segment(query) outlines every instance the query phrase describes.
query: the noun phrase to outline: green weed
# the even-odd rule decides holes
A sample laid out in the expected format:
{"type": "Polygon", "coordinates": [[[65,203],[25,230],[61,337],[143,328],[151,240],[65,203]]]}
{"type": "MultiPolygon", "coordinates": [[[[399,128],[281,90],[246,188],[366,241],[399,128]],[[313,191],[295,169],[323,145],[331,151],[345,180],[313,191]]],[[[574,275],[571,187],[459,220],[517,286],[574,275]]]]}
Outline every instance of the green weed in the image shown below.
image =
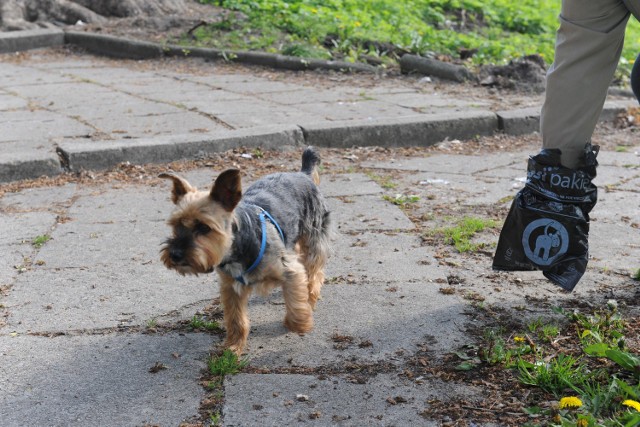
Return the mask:
{"type": "Polygon", "coordinates": [[[209,371],[211,374],[220,376],[236,374],[249,363],[246,359],[239,359],[237,355],[232,351],[226,348],[220,356],[211,356],[207,363],[209,371]]]}
{"type": "Polygon", "coordinates": [[[366,174],[370,179],[374,181],[383,188],[386,189],[392,189],[397,187],[397,183],[393,182],[392,177],[388,176],[381,176],[371,172],[366,174]]]}
{"type": "Polygon", "coordinates": [[[466,217],[458,222],[456,226],[441,229],[440,232],[444,235],[446,244],[453,244],[459,253],[476,251],[486,246],[484,243],[474,243],[470,241],[476,234],[483,231],[487,228],[495,228],[497,225],[496,221],[488,219],[466,217]]]}
{"type": "Polygon", "coordinates": [[[383,199],[392,203],[398,206],[404,206],[418,202],[420,200],[420,196],[414,195],[396,194],[394,197],[386,195],[383,196],[383,199]]]}
{"type": "Polygon", "coordinates": [[[190,322],[189,321],[189,326],[193,329],[198,330],[202,330],[213,331],[221,329],[219,323],[214,321],[206,321],[201,317],[194,315],[190,322]]]}
{"type": "Polygon", "coordinates": [[[588,346],[592,344],[603,344],[617,348],[623,349],[625,345],[624,336],[625,323],[617,309],[617,304],[611,300],[606,309],[601,310],[597,310],[589,314],[580,313],[579,311],[567,312],[561,309],[555,311],[562,314],[576,324],[579,337],[584,346],[588,346]]]}
{"type": "Polygon", "coordinates": [[[553,339],[559,335],[559,331],[560,329],[558,325],[549,323],[545,323],[541,318],[537,318],[526,325],[530,333],[535,334],[538,338],[544,342],[549,343],[553,341],[553,339]]]}
{"type": "Polygon", "coordinates": [[[562,331],[556,324],[539,318],[529,321],[525,328],[527,334],[513,335],[513,344],[506,339],[506,327],[487,328],[478,345],[464,345],[455,355],[463,361],[454,368],[462,371],[480,368],[484,365],[496,365],[514,369],[521,383],[541,390],[544,395],[536,398],[544,401],[557,400],[557,404],[522,408],[532,421],[522,424],[531,427],[544,425],[568,427],[581,426],[587,427],[640,426],[640,356],[626,349],[624,337],[628,323],[621,318],[616,301],[609,300],[604,308],[588,312],[568,311],[558,308],[553,310],[565,316],[569,322],[562,331]],[[561,335],[563,340],[559,347],[556,338],[561,335]],[[567,336],[568,331],[576,331],[572,336],[567,336]]]}
{"type": "Polygon", "coordinates": [[[581,364],[580,360],[570,355],[561,354],[557,357],[547,362],[542,358],[538,358],[533,363],[520,359],[517,364],[521,382],[528,385],[536,386],[558,397],[562,395],[567,390],[574,390],[578,387],[582,386],[587,380],[585,365],[581,364]]]}
{"type": "Polygon", "coordinates": [[[220,412],[210,413],[209,419],[210,425],[215,426],[219,426],[222,418],[220,412]]]}
{"type": "Polygon", "coordinates": [[[43,245],[52,239],[51,236],[44,234],[46,235],[41,235],[34,238],[31,243],[36,249],[40,249],[43,245]]]}
{"type": "Polygon", "coordinates": [[[498,200],[497,204],[500,205],[504,204],[508,202],[511,202],[514,198],[514,196],[512,195],[508,195],[498,200]]]}

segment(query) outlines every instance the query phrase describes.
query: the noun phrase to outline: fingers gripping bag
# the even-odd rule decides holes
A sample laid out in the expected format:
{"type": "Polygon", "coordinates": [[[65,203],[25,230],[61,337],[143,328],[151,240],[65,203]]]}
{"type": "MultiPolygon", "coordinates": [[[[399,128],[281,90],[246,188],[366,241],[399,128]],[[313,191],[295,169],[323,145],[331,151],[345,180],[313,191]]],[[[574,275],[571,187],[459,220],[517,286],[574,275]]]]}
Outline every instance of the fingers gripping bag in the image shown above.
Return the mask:
{"type": "Polygon", "coordinates": [[[529,158],[525,187],[517,193],[502,229],[493,262],[493,269],[506,271],[541,270],[546,278],[568,291],[572,291],[585,272],[588,260],[589,213],[597,202],[597,188],[592,182],[596,175],[598,147],[586,144],[582,161],[583,167],[572,169],[563,167],[560,162],[560,149],[544,149],[538,154],[529,158]]]}

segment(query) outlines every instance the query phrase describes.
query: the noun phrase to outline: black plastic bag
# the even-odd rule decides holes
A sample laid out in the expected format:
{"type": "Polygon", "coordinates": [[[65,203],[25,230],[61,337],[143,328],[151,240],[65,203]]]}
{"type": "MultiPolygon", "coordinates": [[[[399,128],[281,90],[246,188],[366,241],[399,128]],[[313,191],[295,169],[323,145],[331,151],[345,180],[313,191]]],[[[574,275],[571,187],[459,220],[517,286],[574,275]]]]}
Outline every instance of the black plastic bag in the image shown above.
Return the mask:
{"type": "Polygon", "coordinates": [[[596,175],[598,146],[586,145],[583,161],[584,167],[571,170],[560,165],[560,149],[544,149],[537,155],[529,158],[526,185],[517,194],[502,229],[493,263],[493,270],[542,270],[545,277],[569,292],[573,290],[586,270],[588,258],[589,213],[597,201],[597,188],[591,181],[596,175]]]}

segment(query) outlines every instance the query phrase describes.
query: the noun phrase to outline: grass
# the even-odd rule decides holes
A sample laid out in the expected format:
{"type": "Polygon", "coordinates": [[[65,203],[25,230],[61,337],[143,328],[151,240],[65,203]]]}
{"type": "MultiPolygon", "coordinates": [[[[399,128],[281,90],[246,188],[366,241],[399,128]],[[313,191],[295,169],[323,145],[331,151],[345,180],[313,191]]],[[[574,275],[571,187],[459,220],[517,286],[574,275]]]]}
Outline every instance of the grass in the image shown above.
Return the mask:
{"type": "Polygon", "coordinates": [[[44,234],[46,235],[40,235],[34,238],[31,243],[36,249],[40,249],[44,244],[51,240],[51,236],[44,234]]]}
{"type": "Polygon", "coordinates": [[[534,363],[529,362],[523,359],[518,360],[517,366],[519,373],[519,378],[522,383],[538,387],[547,392],[551,393],[558,398],[562,396],[567,389],[572,390],[583,385],[587,380],[586,366],[580,363],[580,359],[570,355],[561,354],[547,362],[541,359],[536,359],[534,363]]]}
{"type": "Polygon", "coordinates": [[[546,323],[540,318],[538,318],[527,324],[527,329],[539,339],[547,343],[551,343],[559,334],[559,325],[552,323],[546,323]]]}
{"type": "Polygon", "coordinates": [[[235,374],[237,373],[249,363],[246,359],[240,359],[235,353],[228,349],[225,349],[221,355],[217,356],[211,356],[207,363],[209,372],[213,375],[220,376],[235,374]]]}
{"type": "Polygon", "coordinates": [[[383,188],[386,189],[392,189],[397,188],[398,184],[394,182],[392,177],[390,176],[385,175],[385,176],[369,172],[369,173],[365,174],[383,188]]]}
{"type": "Polygon", "coordinates": [[[505,338],[506,328],[493,328],[484,333],[480,344],[464,348],[476,348],[478,356],[470,363],[466,353],[455,353],[469,369],[480,368],[484,364],[490,365],[501,364],[505,369],[512,370],[520,383],[537,390],[530,395],[537,395],[533,402],[527,401],[522,404],[543,403],[545,407],[532,406],[523,409],[531,418],[524,426],[640,426],[640,357],[637,352],[627,348],[625,334],[637,335],[637,324],[632,328],[622,317],[615,302],[611,300],[605,307],[585,313],[560,309],[553,310],[563,315],[567,322],[562,328],[556,323],[544,321],[539,318],[529,322],[526,326],[527,333],[514,336],[512,341],[505,338]],[[553,405],[548,405],[548,401],[558,401],[553,405]]]}
{"type": "Polygon", "coordinates": [[[416,203],[420,200],[420,197],[416,195],[397,194],[394,196],[384,195],[383,198],[385,200],[392,203],[397,206],[403,207],[411,204],[416,203]]]}
{"type": "Polygon", "coordinates": [[[214,321],[207,321],[200,317],[195,314],[189,323],[189,327],[195,330],[199,330],[214,331],[220,330],[221,328],[218,322],[214,321]]]}
{"type": "Polygon", "coordinates": [[[216,412],[211,414],[209,419],[210,423],[212,426],[216,426],[221,425],[221,416],[220,412],[216,412]]]}
{"type": "Polygon", "coordinates": [[[474,236],[488,228],[493,228],[497,227],[497,222],[493,220],[473,217],[464,217],[454,226],[440,229],[438,233],[443,235],[447,244],[452,244],[460,253],[476,251],[485,247],[486,243],[475,243],[471,241],[474,236]]]}
{"type": "MultiPolygon", "coordinates": [[[[200,27],[179,41],[184,44],[214,47],[231,50],[256,50],[310,58],[339,59],[350,61],[374,60],[390,63],[405,53],[455,58],[460,58],[464,53],[471,54],[467,61],[472,64],[502,64],[523,55],[540,54],[549,65],[553,61],[555,32],[559,24],[560,0],[525,0],[518,2],[506,0],[414,0],[406,3],[393,0],[200,0],[201,2],[220,6],[230,11],[217,21],[200,27]]],[[[632,19],[628,25],[620,68],[628,75],[636,55],[640,52],[640,25],[632,19]]]]}

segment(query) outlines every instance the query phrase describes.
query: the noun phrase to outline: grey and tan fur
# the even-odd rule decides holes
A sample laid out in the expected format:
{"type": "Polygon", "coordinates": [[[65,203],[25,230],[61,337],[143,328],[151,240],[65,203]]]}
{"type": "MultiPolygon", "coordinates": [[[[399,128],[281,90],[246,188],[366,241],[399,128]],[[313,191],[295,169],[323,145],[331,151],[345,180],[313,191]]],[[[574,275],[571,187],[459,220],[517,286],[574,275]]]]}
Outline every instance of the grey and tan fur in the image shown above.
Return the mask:
{"type": "Polygon", "coordinates": [[[161,258],[167,268],[173,269],[184,275],[206,273],[217,270],[220,280],[220,294],[227,334],[225,346],[241,355],[249,335],[248,298],[254,289],[264,294],[276,287],[282,287],[286,310],[284,325],[290,330],[301,333],[311,330],[313,326],[312,312],[315,308],[324,279],[323,269],[327,260],[330,222],[330,214],[324,199],[318,189],[320,156],[310,147],[303,152],[301,172],[270,174],[252,184],[242,195],[240,173],[237,169],[229,169],[220,174],[209,192],[199,191],[182,178],[172,173],[164,173],[159,176],[173,181],[172,198],[175,208],[168,221],[174,232],[161,249],[161,258]],[[261,209],[268,212],[280,226],[284,239],[271,221],[266,220],[266,248],[264,256],[255,269],[247,273],[248,269],[258,257],[262,238],[261,209]]]}

